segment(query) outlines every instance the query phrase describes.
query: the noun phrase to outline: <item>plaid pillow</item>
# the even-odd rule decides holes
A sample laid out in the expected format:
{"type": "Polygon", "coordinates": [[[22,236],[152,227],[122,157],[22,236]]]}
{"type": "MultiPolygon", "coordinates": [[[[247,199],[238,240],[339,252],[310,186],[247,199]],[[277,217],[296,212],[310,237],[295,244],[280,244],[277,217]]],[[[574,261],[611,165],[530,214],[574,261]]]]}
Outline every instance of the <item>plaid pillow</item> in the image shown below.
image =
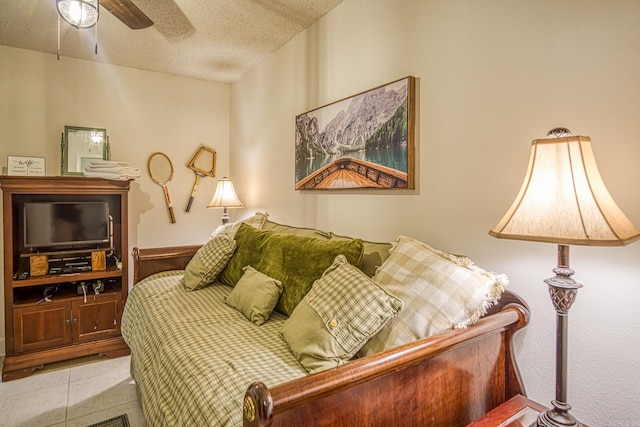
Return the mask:
{"type": "Polygon", "coordinates": [[[204,287],[215,281],[217,277],[227,264],[236,249],[236,242],[224,234],[210,240],[202,247],[200,248],[186,266],[184,276],[182,281],[187,291],[193,291],[204,287]]]}
{"type": "Polygon", "coordinates": [[[364,343],[374,335],[393,317],[402,309],[402,301],[384,291],[359,269],[349,264],[345,256],[338,254],[333,263],[313,285],[310,291],[294,310],[291,316],[283,325],[282,334],[300,363],[311,373],[320,371],[343,363],[352,358],[364,343]]]}
{"type": "Polygon", "coordinates": [[[452,328],[464,328],[478,320],[499,298],[508,282],[507,276],[488,272],[474,265],[471,260],[436,250],[426,244],[404,236],[399,236],[393,246],[389,257],[378,270],[374,279],[382,288],[402,299],[405,303],[404,309],[361,349],[360,355],[370,355],[403,344],[430,336],[452,328]]]}

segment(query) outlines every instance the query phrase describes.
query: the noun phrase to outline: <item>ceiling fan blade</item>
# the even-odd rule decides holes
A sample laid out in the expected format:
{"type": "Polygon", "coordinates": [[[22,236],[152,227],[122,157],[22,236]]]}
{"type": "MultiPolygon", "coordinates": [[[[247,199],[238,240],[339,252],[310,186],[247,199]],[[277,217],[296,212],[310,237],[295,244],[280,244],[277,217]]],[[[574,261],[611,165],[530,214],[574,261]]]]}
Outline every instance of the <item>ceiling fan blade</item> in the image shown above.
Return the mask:
{"type": "Polygon", "coordinates": [[[134,4],[129,0],[100,0],[100,5],[111,13],[131,29],[143,29],[151,26],[155,23],[134,4]]]}

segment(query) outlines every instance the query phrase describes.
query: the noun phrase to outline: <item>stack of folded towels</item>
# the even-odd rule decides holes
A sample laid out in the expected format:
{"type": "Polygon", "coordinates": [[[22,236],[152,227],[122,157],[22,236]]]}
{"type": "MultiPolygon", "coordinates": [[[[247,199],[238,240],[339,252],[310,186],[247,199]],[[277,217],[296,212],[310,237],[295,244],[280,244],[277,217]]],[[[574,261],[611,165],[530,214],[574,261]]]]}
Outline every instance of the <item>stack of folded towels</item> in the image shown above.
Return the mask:
{"type": "Polygon", "coordinates": [[[92,161],[88,166],[85,167],[84,176],[89,177],[98,177],[113,180],[122,180],[120,181],[132,180],[141,177],[139,168],[129,163],[106,160],[92,161]]]}

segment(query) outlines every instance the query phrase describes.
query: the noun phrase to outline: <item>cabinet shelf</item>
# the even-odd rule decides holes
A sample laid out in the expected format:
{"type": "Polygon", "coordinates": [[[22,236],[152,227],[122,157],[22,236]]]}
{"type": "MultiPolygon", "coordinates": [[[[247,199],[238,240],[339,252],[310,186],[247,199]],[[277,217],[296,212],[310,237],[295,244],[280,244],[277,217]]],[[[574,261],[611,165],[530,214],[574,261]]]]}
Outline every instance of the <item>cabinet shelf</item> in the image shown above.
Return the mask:
{"type": "Polygon", "coordinates": [[[66,256],[91,253],[91,252],[96,251],[114,252],[115,249],[112,247],[108,247],[102,248],[98,247],[96,248],[74,249],[69,250],[57,251],[53,251],[31,252],[19,254],[21,258],[28,258],[34,256],[41,256],[60,257],[62,258],[66,256]]]}
{"type": "MultiPolygon", "coordinates": [[[[42,305],[44,308],[48,304],[64,301],[73,300],[84,300],[84,295],[77,294],[77,286],[81,281],[76,282],[56,283],[61,286],[57,293],[52,297],[50,302],[36,303],[44,297],[43,288],[39,286],[27,287],[21,288],[14,291],[13,307],[42,305]]],[[[103,283],[105,289],[96,296],[90,287],[87,291],[87,301],[94,301],[94,294],[97,299],[103,298],[103,295],[108,295],[116,293],[122,293],[122,282],[119,278],[112,281],[107,280],[103,283]]]]}
{"type": "Polygon", "coordinates": [[[122,276],[122,271],[115,267],[111,267],[106,270],[69,273],[39,276],[21,280],[12,280],[12,288],[30,287],[31,286],[53,284],[68,281],[96,280],[98,279],[122,276]]]}

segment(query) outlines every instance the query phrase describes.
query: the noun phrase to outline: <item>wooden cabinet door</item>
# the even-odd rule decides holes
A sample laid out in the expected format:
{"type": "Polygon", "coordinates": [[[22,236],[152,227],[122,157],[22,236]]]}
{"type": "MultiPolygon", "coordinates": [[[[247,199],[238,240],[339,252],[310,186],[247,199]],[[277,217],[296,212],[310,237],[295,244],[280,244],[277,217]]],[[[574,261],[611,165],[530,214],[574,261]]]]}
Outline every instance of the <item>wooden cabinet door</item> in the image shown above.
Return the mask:
{"type": "Polygon", "coordinates": [[[119,293],[106,293],[97,295],[95,300],[93,295],[88,295],[86,304],[81,300],[72,302],[73,324],[73,341],[78,342],[89,341],[120,335],[120,323],[122,307],[122,295],[119,293]]]}
{"type": "Polygon", "coordinates": [[[24,307],[15,307],[13,311],[14,315],[14,352],[20,353],[68,344],[72,342],[71,325],[71,308],[68,302],[57,303],[53,302],[46,302],[39,305],[24,307]]]}

